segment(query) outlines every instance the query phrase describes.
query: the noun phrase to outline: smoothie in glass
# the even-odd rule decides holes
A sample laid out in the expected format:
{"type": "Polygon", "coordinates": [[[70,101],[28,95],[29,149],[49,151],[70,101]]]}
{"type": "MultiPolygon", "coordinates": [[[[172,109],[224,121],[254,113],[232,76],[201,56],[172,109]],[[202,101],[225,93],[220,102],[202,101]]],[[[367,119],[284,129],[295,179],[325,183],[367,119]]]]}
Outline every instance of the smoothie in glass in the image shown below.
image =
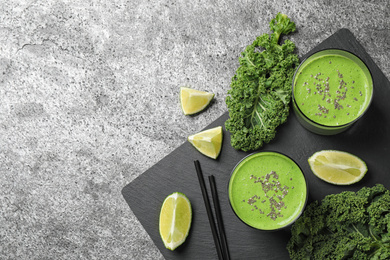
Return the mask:
{"type": "Polygon", "coordinates": [[[301,63],[294,76],[293,83],[293,107],[298,119],[303,126],[312,131],[319,134],[335,134],[345,130],[362,116],[369,106],[371,102],[373,93],[373,82],[370,72],[364,63],[357,57],[351,53],[345,51],[333,49],[317,52],[301,63]]]}
{"type": "Polygon", "coordinates": [[[283,228],[293,223],[301,214],[305,206],[307,199],[307,186],[305,178],[299,166],[290,158],[282,154],[274,152],[260,152],[249,155],[237,164],[232,173],[228,188],[230,204],[237,217],[246,224],[254,228],[262,230],[275,230],[283,228]]]}

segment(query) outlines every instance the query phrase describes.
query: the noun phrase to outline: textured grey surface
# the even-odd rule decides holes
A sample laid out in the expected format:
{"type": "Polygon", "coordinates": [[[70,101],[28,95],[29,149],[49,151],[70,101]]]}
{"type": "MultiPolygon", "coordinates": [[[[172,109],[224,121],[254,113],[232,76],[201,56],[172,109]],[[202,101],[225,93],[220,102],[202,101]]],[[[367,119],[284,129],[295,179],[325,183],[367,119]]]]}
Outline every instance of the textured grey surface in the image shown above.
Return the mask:
{"type": "Polygon", "coordinates": [[[162,256],[129,208],[120,193],[122,188],[185,141],[187,136],[203,128],[226,111],[224,100],[241,51],[259,35],[268,31],[268,22],[280,11],[290,16],[297,25],[297,32],[289,37],[297,45],[297,53],[301,56],[340,28],[349,28],[386,76],[390,79],[390,5],[388,0],[358,1],[182,1],[101,1],[4,1],[0,7],[0,259],[162,259],[162,256]],[[215,101],[206,111],[193,117],[182,116],[178,100],[178,88],[185,85],[215,93],[215,101]]]}

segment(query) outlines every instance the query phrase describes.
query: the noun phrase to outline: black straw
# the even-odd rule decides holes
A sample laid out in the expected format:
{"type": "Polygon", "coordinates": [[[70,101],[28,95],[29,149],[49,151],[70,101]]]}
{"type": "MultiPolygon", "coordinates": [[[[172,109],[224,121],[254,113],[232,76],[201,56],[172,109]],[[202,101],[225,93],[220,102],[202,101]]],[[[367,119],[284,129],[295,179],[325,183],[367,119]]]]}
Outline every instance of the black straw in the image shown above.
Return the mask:
{"type": "Polygon", "coordinates": [[[230,258],[227,241],[224,227],[223,222],[221,210],[219,202],[215,180],[214,176],[212,175],[208,177],[210,178],[209,179],[214,206],[216,214],[218,227],[221,240],[222,251],[224,255],[224,259],[229,260],[230,260],[230,258]]]}
{"type": "Polygon", "coordinates": [[[217,229],[215,224],[213,215],[211,209],[210,203],[205,184],[204,180],[199,161],[198,160],[194,161],[194,162],[198,177],[203,197],[206,208],[207,213],[215,244],[219,260],[223,260],[223,255],[221,249],[220,242],[218,236],[217,229]]]}

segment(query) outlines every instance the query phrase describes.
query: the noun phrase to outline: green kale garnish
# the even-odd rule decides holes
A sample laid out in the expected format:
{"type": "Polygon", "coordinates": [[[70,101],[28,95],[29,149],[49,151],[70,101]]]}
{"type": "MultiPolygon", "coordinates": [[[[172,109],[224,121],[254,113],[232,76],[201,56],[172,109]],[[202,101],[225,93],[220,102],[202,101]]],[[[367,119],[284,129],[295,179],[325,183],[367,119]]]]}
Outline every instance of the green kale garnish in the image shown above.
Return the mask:
{"type": "Polygon", "coordinates": [[[326,196],[321,203],[317,201],[311,203],[306,209],[304,213],[293,225],[291,229],[292,236],[287,246],[291,259],[314,259],[390,259],[390,191],[386,189],[383,185],[378,184],[370,188],[364,187],[359,192],[346,191],[339,194],[334,194],[326,196]]]}
{"type": "Polygon", "coordinates": [[[251,45],[247,46],[239,60],[240,65],[232,79],[226,102],[229,112],[229,118],[225,123],[226,128],[231,134],[231,145],[236,149],[240,149],[244,151],[255,150],[261,147],[263,143],[267,143],[275,137],[276,127],[285,122],[289,114],[289,103],[291,99],[292,78],[296,67],[299,63],[297,55],[293,53],[295,49],[295,44],[289,40],[285,40],[283,45],[278,44],[281,35],[296,31],[295,24],[286,15],[279,13],[270,23],[270,28],[273,34],[264,34],[258,37],[251,45]]]}

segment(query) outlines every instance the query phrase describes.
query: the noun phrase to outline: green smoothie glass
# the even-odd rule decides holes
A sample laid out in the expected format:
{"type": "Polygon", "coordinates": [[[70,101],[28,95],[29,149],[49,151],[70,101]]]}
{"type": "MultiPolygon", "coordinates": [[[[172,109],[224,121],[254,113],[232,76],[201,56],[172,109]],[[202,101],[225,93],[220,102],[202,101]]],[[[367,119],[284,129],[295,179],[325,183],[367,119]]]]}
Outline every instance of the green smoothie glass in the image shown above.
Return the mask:
{"type": "Polygon", "coordinates": [[[238,163],[233,170],[228,187],[229,201],[232,208],[237,217],[243,222],[251,227],[261,230],[279,230],[291,225],[302,213],[307,201],[308,193],[306,180],[302,171],[298,165],[289,157],[280,153],[268,151],[250,154],[238,163]]]}
{"type": "Polygon", "coordinates": [[[370,71],[362,60],[352,53],[338,49],[327,49],[315,53],[303,61],[297,69],[293,77],[292,98],[293,108],[299,122],[308,130],[318,134],[327,135],[337,134],[344,131],[359,119],[360,119],[367,110],[372,100],[373,94],[373,80],[370,71]]]}

